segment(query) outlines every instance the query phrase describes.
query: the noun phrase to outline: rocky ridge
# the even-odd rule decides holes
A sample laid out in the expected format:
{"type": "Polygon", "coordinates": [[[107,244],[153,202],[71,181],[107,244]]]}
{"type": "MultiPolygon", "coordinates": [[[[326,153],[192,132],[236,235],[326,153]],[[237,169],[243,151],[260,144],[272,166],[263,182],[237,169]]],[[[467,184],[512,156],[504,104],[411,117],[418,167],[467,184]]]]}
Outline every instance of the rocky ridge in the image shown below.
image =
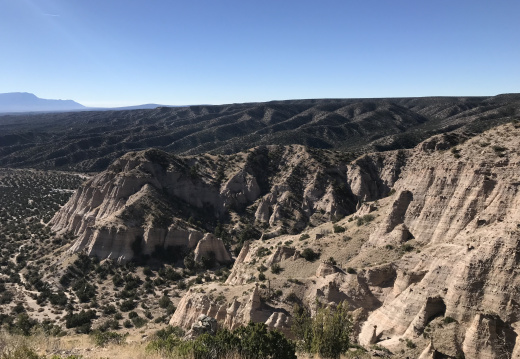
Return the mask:
{"type": "MultiPolygon", "coordinates": [[[[518,181],[520,130],[517,124],[507,124],[471,138],[460,138],[455,142],[446,136],[436,136],[409,150],[368,155],[349,164],[348,182],[352,191],[371,203],[359,207],[359,211],[337,222],[346,231],[336,233],[332,224],[327,223],[304,232],[308,237],[301,241],[299,235],[286,235],[249,243],[244,246],[225,285],[218,288],[228,304],[220,304],[221,312],[233,307],[247,312],[254,308],[244,300],[232,301],[233,295],[253,289],[259,274],[258,265],[278,263],[284,271],[277,275],[267,272],[268,288],[264,283],[260,287],[262,303],[273,316],[289,315],[294,300],[312,307],[316,299],[325,304],[347,300],[356,321],[355,330],[362,345],[382,344],[396,354],[402,350],[412,357],[439,355],[453,358],[463,354],[468,358],[516,357],[520,354],[518,292],[519,215],[517,209],[519,202],[518,181]],[[310,263],[299,255],[309,246],[321,254],[321,259],[310,263]],[[280,297],[273,297],[272,292],[279,288],[283,293],[280,297]],[[330,255],[338,262],[335,267],[326,259],[330,255]],[[369,164],[377,164],[377,172],[369,172],[369,164]]],[[[208,295],[192,289],[183,299],[170,323],[184,326],[177,318],[197,317],[199,305],[187,306],[183,303],[200,301],[208,295]]],[[[289,317],[279,322],[279,327],[286,328],[290,321],[289,317]]]]}
{"type": "MultiPolygon", "coordinates": [[[[519,215],[516,210],[519,203],[518,182],[520,127],[514,123],[497,127],[474,137],[446,135],[434,136],[412,149],[369,154],[350,162],[336,152],[309,150],[301,146],[266,146],[228,157],[205,156],[179,157],[154,150],[131,153],[118,160],[106,171],[88,181],[52,220],[54,230],[73,232],[78,238],[70,250],[86,249],[91,255],[126,260],[134,257],[136,237],[144,253],[150,253],[156,246],[178,245],[196,249],[213,221],[221,220],[231,234],[248,224],[263,233],[262,238],[244,243],[225,284],[212,283],[193,287],[183,297],[170,323],[189,329],[201,314],[213,317],[223,325],[232,328],[252,320],[289,332],[291,307],[296,302],[312,307],[316,301],[326,305],[346,300],[352,310],[357,338],[362,345],[381,344],[395,353],[403,350],[410,356],[444,355],[450,357],[490,358],[518,356],[519,301],[518,282],[519,215]],[[191,215],[207,218],[208,228],[184,219],[191,215]],[[320,256],[319,261],[308,256],[308,249],[320,256]],[[249,219],[245,224],[237,218],[249,219]]],[[[215,238],[205,235],[206,243],[220,243],[215,238]]]]}
{"type": "Polygon", "coordinates": [[[223,153],[228,154],[244,151],[256,146],[296,144],[325,149],[338,149],[359,153],[412,147],[432,135],[454,131],[476,133],[517,117],[520,109],[520,94],[509,94],[487,97],[440,97],[361,99],[325,99],[280,101],[212,106],[195,106],[172,108],[162,107],[148,110],[118,111],[90,111],[60,114],[16,115],[0,115],[0,165],[12,167],[59,168],[84,172],[103,171],[115,160],[129,151],[138,151],[154,147],[179,154],[223,153]]]}
{"type": "Polygon", "coordinates": [[[244,218],[248,219],[264,238],[274,237],[287,232],[299,232],[309,224],[316,225],[354,212],[358,201],[377,198],[388,192],[402,164],[399,153],[384,158],[376,155],[364,157],[350,164],[341,152],[310,150],[302,146],[262,146],[237,155],[180,157],[156,150],[129,153],[113,163],[108,169],[86,182],[51,220],[53,230],[61,233],[69,232],[78,237],[70,251],[88,250],[89,255],[126,261],[137,255],[150,255],[156,248],[179,247],[196,248],[205,231],[213,231],[219,220],[227,224],[227,230],[233,233],[242,230],[244,218]],[[198,218],[201,222],[197,224],[186,218],[198,218]]]}

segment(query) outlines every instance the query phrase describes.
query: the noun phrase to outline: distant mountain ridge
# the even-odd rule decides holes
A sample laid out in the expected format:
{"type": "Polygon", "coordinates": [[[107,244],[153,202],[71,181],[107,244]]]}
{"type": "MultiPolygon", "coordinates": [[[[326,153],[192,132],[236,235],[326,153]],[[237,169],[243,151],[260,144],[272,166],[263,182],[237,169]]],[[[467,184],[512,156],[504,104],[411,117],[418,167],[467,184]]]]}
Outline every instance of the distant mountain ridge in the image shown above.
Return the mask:
{"type": "Polygon", "coordinates": [[[93,107],[87,107],[75,101],[71,100],[42,99],[31,93],[21,92],[14,92],[10,93],[0,93],[0,114],[13,113],[42,112],[55,112],[78,111],[121,111],[126,110],[153,109],[159,107],[170,107],[159,104],[146,104],[111,108],[93,107]]]}
{"type": "Polygon", "coordinates": [[[81,110],[86,109],[86,107],[72,100],[42,99],[31,93],[19,92],[15,92],[11,93],[0,93],[0,113],[19,112],[45,112],[64,111],[81,110]]]}
{"type": "Polygon", "coordinates": [[[146,110],[127,110],[81,111],[66,113],[17,114],[0,116],[0,166],[48,168],[91,172],[104,170],[115,159],[130,151],[138,151],[153,147],[172,153],[190,155],[209,152],[213,153],[232,154],[262,145],[302,145],[308,147],[359,153],[407,148],[411,148],[432,135],[443,133],[477,133],[502,123],[520,119],[520,93],[487,97],[452,97],[296,100],[211,106],[163,107],[146,110]]]}

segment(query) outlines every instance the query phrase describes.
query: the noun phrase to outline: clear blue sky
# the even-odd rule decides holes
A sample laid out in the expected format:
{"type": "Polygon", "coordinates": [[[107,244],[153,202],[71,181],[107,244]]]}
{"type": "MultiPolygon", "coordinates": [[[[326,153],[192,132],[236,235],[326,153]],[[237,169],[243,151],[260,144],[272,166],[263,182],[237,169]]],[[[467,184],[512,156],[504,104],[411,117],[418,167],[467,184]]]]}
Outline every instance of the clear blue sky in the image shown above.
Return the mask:
{"type": "Polygon", "coordinates": [[[520,1],[516,0],[320,0],[205,0],[141,0],[0,0],[0,92],[31,92],[42,98],[72,99],[88,106],[117,106],[148,103],[176,105],[195,104],[214,104],[306,98],[386,97],[444,95],[490,95],[520,91],[520,1]]]}

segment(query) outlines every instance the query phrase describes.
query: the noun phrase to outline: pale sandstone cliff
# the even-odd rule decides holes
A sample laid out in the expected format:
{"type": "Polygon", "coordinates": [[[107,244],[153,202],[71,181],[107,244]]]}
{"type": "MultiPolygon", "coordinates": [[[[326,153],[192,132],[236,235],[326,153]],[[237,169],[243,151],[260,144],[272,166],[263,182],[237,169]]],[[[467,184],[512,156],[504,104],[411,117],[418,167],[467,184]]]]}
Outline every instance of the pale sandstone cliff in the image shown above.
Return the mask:
{"type": "MultiPolygon", "coordinates": [[[[322,258],[331,254],[345,266],[357,266],[357,274],[350,274],[313,263],[302,264],[304,260],[290,255],[281,245],[289,240],[296,246],[294,253],[302,248],[297,236],[284,236],[261,242],[247,243],[242,250],[226,283],[231,286],[240,286],[256,278],[258,263],[282,263],[284,278],[297,277],[302,284],[289,286],[304,303],[311,304],[316,299],[324,303],[346,300],[354,311],[363,310],[368,315],[360,315],[359,342],[364,345],[379,344],[394,350],[409,350],[411,356],[461,356],[481,359],[518,356],[520,327],[519,226],[520,220],[519,167],[520,130],[511,123],[486,132],[454,147],[444,136],[437,136],[410,150],[367,155],[344,168],[349,190],[359,198],[367,201],[379,199],[380,203],[360,207],[359,217],[374,212],[376,220],[359,228],[345,220],[340,222],[355,238],[346,244],[354,251],[346,255],[339,234],[333,235],[320,227],[313,230],[319,240],[309,243],[323,251],[322,258]],[[257,251],[262,245],[272,249],[270,258],[260,258],[257,251]],[[355,249],[354,242],[358,232],[366,236],[355,249]],[[403,344],[408,341],[417,343],[417,349],[409,349],[403,344]],[[391,187],[396,194],[384,198],[391,187]]],[[[271,307],[287,309],[288,303],[280,300],[271,307]]],[[[276,285],[276,276],[269,274],[271,287],[276,285]]],[[[182,317],[183,308],[179,307],[177,316],[182,317]]]]}
{"type": "Polygon", "coordinates": [[[179,157],[156,150],[129,153],[114,162],[107,170],[94,177],[81,187],[51,221],[53,230],[61,233],[70,232],[79,238],[71,246],[72,251],[86,250],[90,255],[127,261],[135,255],[132,250],[134,242],[141,242],[142,254],[151,254],[156,247],[181,246],[196,247],[205,230],[212,231],[217,219],[225,218],[231,211],[244,214],[246,210],[254,213],[255,226],[267,227],[266,236],[275,236],[282,232],[302,230],[309,223],[319,224],[354,211],[356,203],[362,198],[370,199],[389,191],[397,168],[394,160],[387,170],[383,158],[365,158],[348,166],[334,153],[310,153],[304,146],[263,146],[244,153],[226,157],[179,157]],[[197,227],[185,220],[189,217],[200,218],[205,217],[197,227]],[[367,181],[374,184],[364,185],[367,181]]]}
{"type": "Polygon", "coordinates": [[[107,171],[89,181],[53,219],[54,230],[71,231],[78,236],[72,250],[86,249],[100,257],[131,258],[134,239],[141,236],[148,254],[153,246],[179,244],[195,249],[203,235],[199,228],[191,227],[172,204],[176,201],[192,209],[208,208],[216,218],[230,209],[249,210],[256,224],[267,228],[263,240],[245,243],[223,288],[229,288],[235,295],[224,295],[224,301],[217,302],[201,291],[190,290],[181,301],[171,323],[189,328],[201,313],[212,316],[228,327],[235,327],[252,319],[287,331],[292,304],[287,298],[293,292],[299,302],[310,306],[317,300],[324,304],[346,300],[355,314],[359,342],[364,345],[381,344],[394,351],[406,350],[405,340],[417,343],[418,348],[408,355],[440,355],[482,359],[518,356],[520,327],[519,229],[520,217],[519,206],[520,130],[510,123],[471,138],[459,137],[435,136],[413,149],[366,155],[348,164],[327,157],[321,158],[299,146],[257,148],[240,156],[225,170],[223,179],[216,181],[217,168],[200,166],[200,159],[183,159],[161,153],[159,160],[144,152],[127,154],[107,171]],[[268,306],[259,302],[259,290],[253,283],[259,276],[259,264],[267,267],[279,263],[284,270],[278,276],[267,271],[268,287],[261,289],[267,297],[280,288],[282,297],[269,298],[268,306]],[[320,266],[321,261],[309,262],[297,255],[306,247],[312,247],[326,259],[330,256],[339,262],[337,269],[320,266]],[[310,239],[299,241],[299,235],[280,235],[281,229],[298,230],[310,224],[318,227],[307,230],[310,239]],[[357,206],[359,212],[338,222],[347,232],[332,233],[332,225],[323,223],[354,212],[357,206]],[[198,162],[197,177],[189,173],[198,162]],[[250,296],[240,294],[254,288],[250,296]],[[374,216],[359,223],[368,214],[374,216]]]}

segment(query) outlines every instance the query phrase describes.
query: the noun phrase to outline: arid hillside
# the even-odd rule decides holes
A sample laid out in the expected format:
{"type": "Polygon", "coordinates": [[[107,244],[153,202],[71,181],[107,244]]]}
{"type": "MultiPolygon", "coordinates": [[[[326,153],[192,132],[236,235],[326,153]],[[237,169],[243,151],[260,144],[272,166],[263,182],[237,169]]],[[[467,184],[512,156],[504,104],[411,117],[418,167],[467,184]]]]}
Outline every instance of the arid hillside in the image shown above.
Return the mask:
{"type": "Polygon", "coordinates": [[[262,145],[302,145],[314,148],[343,150],[357,153],[413,147],[421,141],[435,134],[453,131],[473,133],[479,132],[519,115],[520,95],[513,94],[490,97],[439,97],[415,98],[299,100],[213,106],[196,106],[147,110],[5,115],[0,117],[0,166],[97,171],[105,170],[111,162],[127,152],[147,149],[153,147],[177,154],[195,154],[210,153],[231,154],[262,145]]]}
{"type": "MultiPolygon", "coordinates": [[[[129,153],[83,185],[51,221],[54,231],[78,236],[68,251],[86,250],[87,254],[123,261],[149,256],[158,248],[183,248],[201,261],[211,253],[235,252],[236,258],[226,282],[194,283],[182,297],[170,323],[188,329],[201,313],[212,316],[231,329],[250,320],[263,322],[290,335],[291,309],[294,302],[313,307],[316,300],[325,304],[347,300],[354,318],[356,339],[363,346],[381,345],[398,355],[431,357],[435,352],[448,357],[489,358],[518,356],[518,260],[518,185],[520,126],[514,123],[499,126],[476,136],[435,135],[411,149],[366,154],[354,160],[343,157],[340,151],[310,150],[302,146],[262,146],[230,156],[205,155],[181,157],[154,150],[129,153]]],[[[226,263],[229,257],[221,257],[215,262],[226,263]]],[[[177,266],[187,265],[180,257],[177,266]]]]}
{"type": "MultiPolygon", "coordinates": [[[[235,329],[253,320],[291,336],[295,303],[315,314],[318,303],[329,308],[346,301],[353,321],[351,338],[365,358],[371,355],[417,358],[514,358],[520,356],[518,275],[520,131],[516,94],[487,98],[442,98],[366,100],[314,100],[137,111],[0,117],[4,125],[3,159],[14,164],[104,170],[90,174],[33,169],[0,169],[1,262],[0,267],[0,326],[12,335],[41,333],[48,337],[67,335],[63,343],[87,333],[105,333],[140,348],[142,354],[156,331],[173,325],[175,333],[188,332],[202,314],[216,319],[220,327],[235,329]],[[180,142],[148,137],[152,133],[167,135],[166,122],[174,131],[195,130],[192,134],[177,134],[180,142]],[[56,129],[52,143],[47,137],[46,126],[56,129]],[[98,135],[99,145],[79,139],[98,135]],[[112,115],[118,122],[96,127],[112,115]],[[110,137],[113,126],[119,125],[120,137],[110,137]],[[229,136],[216,139],[224,125],[229,136]],[[127,137],[138,122],[141,129],[127,137]],[[61,152],[50,153],[67,141],[61,152]]],[[[85,343],[82,350],[66,352],[91,357],[85,343]]],[[[101,347],[91,353],[103,358],[101,347]]]]}

